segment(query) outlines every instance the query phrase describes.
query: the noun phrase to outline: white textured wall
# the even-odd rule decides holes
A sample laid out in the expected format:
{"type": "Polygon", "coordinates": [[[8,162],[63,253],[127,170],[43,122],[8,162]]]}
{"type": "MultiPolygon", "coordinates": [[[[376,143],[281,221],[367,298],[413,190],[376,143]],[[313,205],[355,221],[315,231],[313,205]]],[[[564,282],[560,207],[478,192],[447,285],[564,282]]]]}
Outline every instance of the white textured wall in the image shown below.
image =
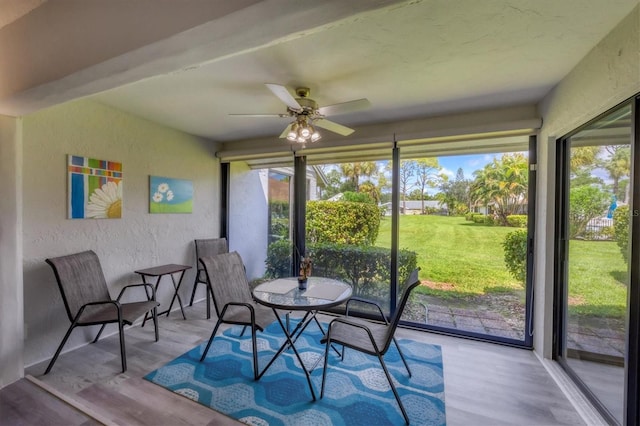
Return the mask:
{"type": "Polygon", "coordinates": [[[22,197],[21,190],[21,149],[20,145],[21,133],[21,120],[15,118],[0,116],[0,182],[2,182],[2,197],[0,203],[0,312],[2,316],[0,323],[0,388],[17,380],[23,375],[24,364],[23,359],[23,293],[21,284],[22,280],[22,271],[20,264],[22,255],[21,232],[22,228],[21,201],[22,197]]]}
{"type": "MultiPolygon", "coordinates": [[[[25,364],[29,365],[51,357],[69,325],[52,270],[44,261],[48,257],[53,257],[90,249],[98,254],[113,298],[126,283],[141,282],[133,270],[169,263],[182,263],[195,266],[194,239],[219,236],[219,161],[214,157],[215,147],[213,143],[135,117],[91,101],[81,100],[54,107],[23,118],[23,213],[25,332],[25,364]],[[122,162],[124,178],[122,219],[67,220],[67,183],[66,160],[68,154],[122,162]],[[192,180],[194,185],[193,214],[148,214],[149,175],[165,176],[192,180]]],[[[88,341],[95,332],[94,328],[76,329],[64,350],[69,350],[88,341]]],[[[170,301],[172,285],[166,276],[161,283],[158,298],[165,309],[170,301]]],[[[188,302],[194,276],[192,270],[187,272],[181,291],[183,301],[188,302]]],[[[107,332],[115,332],[113,325],[107,332]]],[[[151,327],[149,337],[153,339],[151,327]]]]}
{"type": "Polygon", "coordinates": [[[247,275],[250,280],[264,276],[265,269],[265,261],[268,242],[268,169],[252,170],[244,163],[240,162],[231,163],[230,179],[229,210],[230,214],[229,223],[229,249],[240,254],[247,269],[247,275]]]}
{"type": "Polygon", "coordinates": [[[637,7],[580,62],[545,98],[539,105],[539,111],[544,123],[540,133],[538,149],[539,150],[538,189],[535,280],[535,333],[534,344],[537,352],[549,359],[552,355],[553,313],[553,293],[554,279],[553,275],[554,215],[554,203],[556,176],[555,161],[556,140],[569,132],[630,97],[640,92],[640,6],[637,7]]]}

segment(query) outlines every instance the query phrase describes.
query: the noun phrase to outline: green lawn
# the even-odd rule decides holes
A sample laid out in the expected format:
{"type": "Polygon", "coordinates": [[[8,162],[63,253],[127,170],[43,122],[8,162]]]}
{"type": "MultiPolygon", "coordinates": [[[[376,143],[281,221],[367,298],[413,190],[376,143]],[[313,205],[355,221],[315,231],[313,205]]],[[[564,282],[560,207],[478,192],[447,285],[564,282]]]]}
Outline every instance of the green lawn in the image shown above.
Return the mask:
{"type": "MultiPolygon", "coordinates": [[[[466,221],[461,217],[450,217],[426,215],[409,215],[400,217],[400,248],[417,251],[422,280],[431,281],[430,288],[420,287],[418,290],[442,297],[460,298],[469,295],[480,295],[499,292],[515,292],[524,297],[523,286],[510,275],[505,267],[502,243],[506,234],[512,232],[514,228],[481,225],[466,221]]],[[[572,313],[580,314],[622,316],[626,305],[626,286],[620,281],[626,269],[623,259],[615,242],[591,241],[572,241],[570,248],[570,304],[572,313]]],[[[382,221],[376,246],[390,247],[391,218],[385,217],[382,221]]]]}

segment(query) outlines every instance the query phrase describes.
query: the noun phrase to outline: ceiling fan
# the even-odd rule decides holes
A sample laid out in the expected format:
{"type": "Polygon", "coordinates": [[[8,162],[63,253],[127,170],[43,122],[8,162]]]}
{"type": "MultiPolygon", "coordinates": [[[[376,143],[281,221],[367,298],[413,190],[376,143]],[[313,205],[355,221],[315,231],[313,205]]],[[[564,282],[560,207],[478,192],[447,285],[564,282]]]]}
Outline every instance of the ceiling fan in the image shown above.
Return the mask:
{"type": "Polygon", "coordinates": [[[294,90],[297,97],[293,96],[285,86],[267,83],[266,85],[287,107],[286,113],[276,114],[229,114],[236,116],[293,118],[294,120],[281,132],[280,138],[301,143],[314,142],[322,137],[315,127],[322,128],[344,136],[350,135],[355,130],[324,118],[327,116],[348,113],[367,108],[372,104],[365,98],[321,107],[313,99],[309,98],[310,89],[305,87],[299,87],[294,90]]]}

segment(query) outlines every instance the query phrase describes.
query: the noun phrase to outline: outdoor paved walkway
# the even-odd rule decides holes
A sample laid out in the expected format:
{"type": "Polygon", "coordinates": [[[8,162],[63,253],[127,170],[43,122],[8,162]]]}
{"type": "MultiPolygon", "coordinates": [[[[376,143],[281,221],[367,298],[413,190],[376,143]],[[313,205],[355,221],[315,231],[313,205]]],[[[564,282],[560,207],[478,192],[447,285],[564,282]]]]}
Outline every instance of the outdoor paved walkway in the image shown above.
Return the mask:
{"type": "Polygon", "coordinates": [[[499,313],[480,308],[470,309],[460,308],[434,304],[430,304],[426,306],[427,323],[431,325],[440,326],[503,337],[523,340],[524,323],[522,323],[517,330],[504,316],[499,313]]]}
{"type": "MultiPolygon", "coordinates": [[[[422,303],[425,309],[427,324],[521,340],[524,338],[524,320],[520,318],[507,318],[502,314],[489,309],[485,306],[470,308],[451,307],[444,304],[431,303],[422,303]]],[[[624,325],[617,320],[603,318],[592,324],[581,323],[577,324],[570,324],[568,328],[568,348],[617,357],[624,357],[625,343],[624,325]]]]}

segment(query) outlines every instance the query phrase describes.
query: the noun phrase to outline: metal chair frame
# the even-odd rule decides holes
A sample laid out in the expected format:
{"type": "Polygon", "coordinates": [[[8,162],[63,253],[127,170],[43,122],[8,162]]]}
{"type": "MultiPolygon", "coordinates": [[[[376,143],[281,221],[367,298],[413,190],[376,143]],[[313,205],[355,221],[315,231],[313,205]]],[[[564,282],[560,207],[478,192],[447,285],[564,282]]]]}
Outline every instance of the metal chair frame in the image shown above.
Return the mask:
{"type": "Polygon", "coordinates": [[[389,322],[385,318],[379,305],[373,302],[358,298],[352,298],[347,303],[347,307],[351,300],[373,304],[377,306],[384,320],[383,324],[375,323],[365,320],[348,317],[348,306],[345,316],[335,318],[330,322],[326,336],[321,341],[325,343],[324,366],[320,399],[324,394],[329,354],[329,349],[332,343],[340,344],[344,347],[340,358],[344,359],[344,348],[347,347],[377,357],[389,383],[406,423],[410,424],[409,419],[383,358],[387,352],[392,342],[397,346],[400,355],[410,378],[411,374],[409,366],[394,336],[397,327],[401,316],[412,290],[420,284],[418,274],[419,268],[412,272],[407,280],[401,299],[389,322]]]}
{"type": "Polygon", "coordinates": [[[118,323],[122,372],[127,370],[124,333],[124,325],[132,325],[136,319],[151,310],[154,324],[155,341],[159,340],[157,317],[157,304],[155,290],[151,284],[133,284],[124,286],[115,300],[110,298],[103,272],[97,255],[91,250],[70,255],[46,259],[46,261],[53,269],[65,307],[66,312],[71,324],[46,369],[44,374],[48,374],[51,370],[73,330],[77,327],[101,325],[100,329],[91,343],[97,342],[106,325],[112,323],[118,323]],[[119,302],[125,291],[137,287],[144,287],[147,301],[124,303],[119,302]],[[146,291],[151,289],[151,295],[146,291]]]}

